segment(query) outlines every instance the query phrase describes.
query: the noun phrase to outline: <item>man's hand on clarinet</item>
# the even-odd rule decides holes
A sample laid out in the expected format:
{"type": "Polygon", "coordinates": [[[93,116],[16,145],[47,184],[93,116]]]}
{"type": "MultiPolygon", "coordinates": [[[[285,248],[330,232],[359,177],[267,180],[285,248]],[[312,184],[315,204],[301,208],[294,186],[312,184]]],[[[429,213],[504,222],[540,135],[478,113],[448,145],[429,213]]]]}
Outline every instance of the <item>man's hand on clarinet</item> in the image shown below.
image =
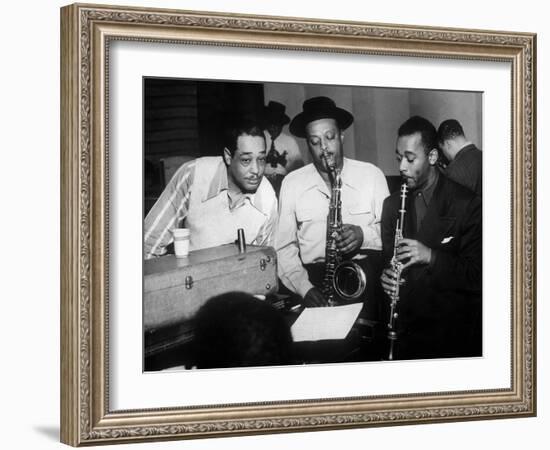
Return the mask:
{"type": "Polygon", "coordinates": [[[432,254],[432,250],[419,241],[411,239],[401,239],[399,242],[399,246],[397,250],[397,260],[403,263],[402,270],[403,270],[413,265],[422,265],[429,264],[432,254]]]}
{"type": "MultiPolygon", "coordinates": [[[[384,292],[390,297],[395,291],[397,287],[398,282],[397,281],[396,273],[393,268],[389,267],[383,270],[381,277],[381,282],[384,292]]],[[[405,283],[405,281],[402,277],[398,284],[402,284],[401,285],[405,283]]]]}

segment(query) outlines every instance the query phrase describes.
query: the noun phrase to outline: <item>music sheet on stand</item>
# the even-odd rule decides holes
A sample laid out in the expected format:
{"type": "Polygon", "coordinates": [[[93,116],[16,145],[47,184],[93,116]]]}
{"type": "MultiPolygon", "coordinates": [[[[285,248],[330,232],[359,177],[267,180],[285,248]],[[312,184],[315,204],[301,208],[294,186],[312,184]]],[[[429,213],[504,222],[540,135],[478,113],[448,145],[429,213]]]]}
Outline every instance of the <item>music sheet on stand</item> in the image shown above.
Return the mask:
{"type": "Polygon", "coordinates": [[[363,305],[362,302],[348,305],[329,307],[307,308],[300,315],[291,328],[292,337],[295,342],[308,341],[314,341],[334,339],[345,339],[358,316],[363,305]]]}

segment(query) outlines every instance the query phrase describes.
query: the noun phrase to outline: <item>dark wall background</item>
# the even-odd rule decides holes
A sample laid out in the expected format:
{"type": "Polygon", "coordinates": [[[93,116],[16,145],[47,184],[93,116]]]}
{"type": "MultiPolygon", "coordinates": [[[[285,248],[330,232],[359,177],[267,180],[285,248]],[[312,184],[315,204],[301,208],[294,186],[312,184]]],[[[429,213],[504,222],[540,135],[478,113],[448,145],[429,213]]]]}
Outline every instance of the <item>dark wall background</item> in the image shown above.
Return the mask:
{"type": "Polygon", "coordinates": [[[259,115],[264,105],[264,88],[262,84],[254,83],[223,82],[153,78],[144,78],[144,150],[145,214],[149,210],[175,170],[185,161],[202,156],[220,155],[223,147],[222,142],[223,127],[229,119],[243,113],[259,115]]]}
{"type": "Polygon", "coordinates": [[[145,158],[155,163],[164,158],[181,155],[195,156],[220,155],[221,131],[229,118],[241,113],[259,114],[264,104],[263,84],[181,80],[146,78],[144,82],[144,148],[145,158]]]}

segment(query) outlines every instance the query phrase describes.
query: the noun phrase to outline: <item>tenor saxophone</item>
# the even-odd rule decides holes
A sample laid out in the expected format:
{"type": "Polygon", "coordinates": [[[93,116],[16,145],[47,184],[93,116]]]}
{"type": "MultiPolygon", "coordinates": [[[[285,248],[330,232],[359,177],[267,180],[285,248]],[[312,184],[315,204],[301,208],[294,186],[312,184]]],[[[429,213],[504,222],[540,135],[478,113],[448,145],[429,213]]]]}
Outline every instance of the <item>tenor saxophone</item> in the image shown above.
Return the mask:
{"type": "Polygon", "coordinates": [[[399,216],[396,223],[394,242],[393,254],[390,265],[394,272],[397,282],[394,290],[390,296],[390,315],[388,325],[388,337],[390,345],[388,359],[393,361],[394,353],[394,348],[397,337],[396,324],[398,316],[397,308],[400,294],[399,291],[400,286],[399,282],[401,278],[403,264],[397,259],[397,252],[400,240],[403,239],[403,231],[404,217],[406,212],[405,205],[407,190],[407,184],[405,183],[401,185],[400,196],[401,202],[399,212],[399,216]]]}
{"type": "Polygon", "coordinates": [[[325,267],[323,280],[321,290],[330,306],[338,305],[338,300],[348,301],[359,298],[365,291],[367,282],[365,273],[359,265],[350,260],[343,261],[342,256],[337,248],[336,241],[342,227],[341,202],[341,195],[342,179],[332,160],[325,151],[322,156],[328,169],[331,186],[331,194],[327,222],[325,256],[325,267]]]}

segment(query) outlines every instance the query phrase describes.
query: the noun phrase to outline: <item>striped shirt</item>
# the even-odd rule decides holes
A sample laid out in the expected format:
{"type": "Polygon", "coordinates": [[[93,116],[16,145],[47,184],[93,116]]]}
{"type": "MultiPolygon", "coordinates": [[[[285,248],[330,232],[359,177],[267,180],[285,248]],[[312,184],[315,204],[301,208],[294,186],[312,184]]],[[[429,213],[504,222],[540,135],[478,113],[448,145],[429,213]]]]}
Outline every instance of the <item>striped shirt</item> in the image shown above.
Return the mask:
{"type": "Polygon", "coordinates": [[[222,157],[203,157],[184,164],[178,170],[172,178],[159,198],[145,218],[144,229],[144,257],[147,259],[165,254],[167,246],[173,242],[172,229],[179,227],[190,228],[190,251],[207,248],[234,242],[239,228],[244,228],[246,243],[257,245],[273,245],[273,238],[277,217],[277,201],[273,190],[269,182],[263,178],[255,194],[246,194],[233,202],[229,196],[227,170],[222,157]]]}

